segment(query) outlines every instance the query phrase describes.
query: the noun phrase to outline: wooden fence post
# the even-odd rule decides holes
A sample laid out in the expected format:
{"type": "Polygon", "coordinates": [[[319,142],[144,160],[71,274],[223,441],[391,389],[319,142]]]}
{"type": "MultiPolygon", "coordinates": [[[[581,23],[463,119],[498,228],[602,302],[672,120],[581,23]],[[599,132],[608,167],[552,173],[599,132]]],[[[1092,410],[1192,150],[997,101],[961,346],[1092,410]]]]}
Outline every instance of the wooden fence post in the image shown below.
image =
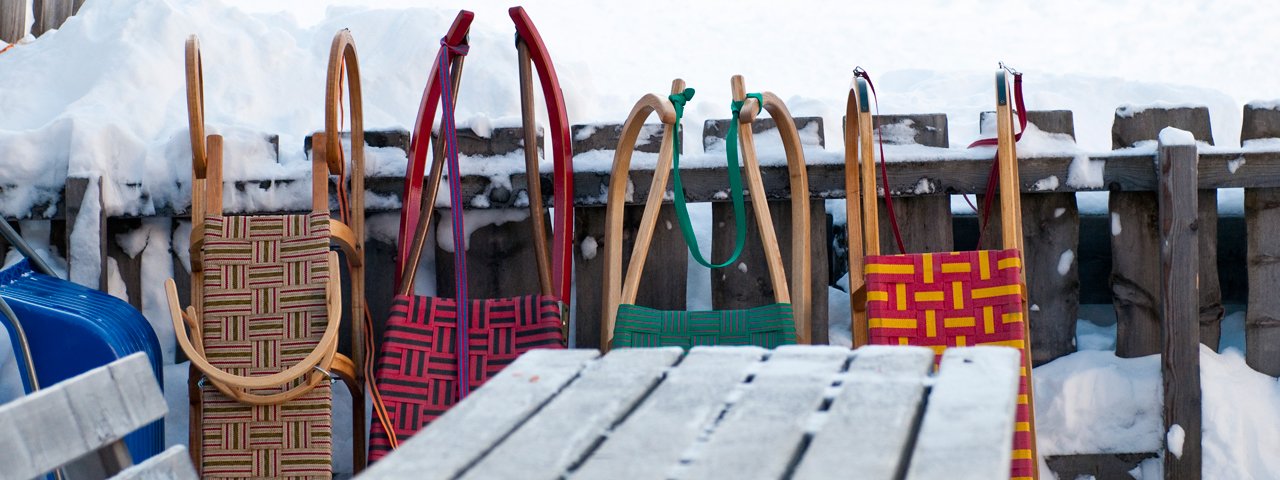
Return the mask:
{"type": "MultiPolygon", "coordinates": [[[[72,261],[73,257],[74,230],[82,208],[90,189],[90,179],[85,178],[67,177],[64,192],[66,203],[65,225],[66,229],[65,240],[67,244],[66,253],[68,264],[67,268],[69,280],[76,278],[74,272],[84,265],[77,265],[72,261]]],[[[108,225],[103,198],[103,180],[100,176],[95,182],[97,191],[96,203],[98,217],[96,226],[99,250],[97,259],[99,264],[99,277],[96,285],[87,285],[91,287],[106,291],[107,287],[107,235],[108,225]]]]}
{"type": "MultiPolygon", "coordinates": [[[[1051,190],[1021,194],[1025,262],[1031,332],[1032,363],[1038,366],[1075,351],[1075,333],[1080,301],[1079,256],[1080,216],[1074,192],[1057,193],[1051,190]]],[[[1074,139],[1073,113],[1068,110],[1028,111],[1028,122],[1044,132],[1069,135],[1074,139]]],[[[987,228],[983,230],[980,248],[989,249],[1000,248],[1000,218],[997,211],[992,211],[987,228]]],[[[989,117],[994,126],[994,112],[983,112],[979,123],[987,126],[989,117]]],[[[1065,177],[1048,182],[1050,186],[1066,183],[1065,177]]],[[[977,206],[982,204],[983,196],[979,195],[977,206]]],[[[998,210],[998,203],[993,203],[993,210],[998,210]]]]}
{"type": "MultiPolygon", "coordinates": [[[[478,228],[471,227],[467,250],[468,288],[472,298],[493,298],[532,294],[539,292],[538,275],[522,273],[537,271],[532,238],[532,219],[525,218],[517,221],[487,224],[478,228]]],[[[523,128],[495,128],[489,137],[483,137],[468,129],[458,130],[460,155],[487,156],[503,155],[523,148],[523,128]]],[[[464,182],[464,190],[476,189],[473,193],[488,200],[490,206],[527,212],[526,207],[515,207],[514,191],[521,187],[513,184],[510,188],[490,183],[483,185],[471,185],[464,182]]],[[[453,253],[438,244],[435,250],[437,293],[451,298],[456,277],[452,261],[439,261],[452,258],[453,253]]],[[[440,227],[440,221],[448,218],[449,213],[439,212],[436,216],[436,227],[440,227]]],[[[544,188],[544,196],[549,199],[551,195],[551,188],[544,188]]],[[[429,234],[437,234],[438,230],[434,227],[429,234]]]]}
{"type": "Polygon", "coordinates": [[[1198,262],[1187,260],[1195,257],[1199,251],[1197,210],[1198,162],[1197,148],[1193,141],[1182,142],[1168,137],[1187,132],[1169,130],[1162,134],[1157,156],[1160,239],[1160,280],[1162,329],[1162,355],[1161,359],[1164,397],[1164,425],[1167,436],[1164,470],[1166,479],[1199,479],[1201,475],[1201,397],[1199,363],[1200,306],[1198,262]]]}
{"type": "MultiPolygon", "coordinates": [[[[950,197],[946,192],[922,193],[918,195],[895,195],[894,202],[896,217],[907,253],[946,252],[954,250],[953,228],[939,228],[939,226],[952,224],[950,197]]],[[[945,114],[919,114],[915,115],[876,115],[874,123],[879,131],[880,137],[886,145],[911,144],[945,148],[949,146],[948,121],[945,114]]],[[[898,252],[883,197],[878,201],[881,252],[888,253],[898,252]]],[[[921,182],[930,182],[922,177],[921,182]]]]}
{"type": "MultiPolygon", "coordinates": [[[[758,229],[748,207],[746,220],[748,228],[746,244],[737,265],[711,271],[712,308],[719,310],[750,308],[772,303],[774,296],[758,229]]],[[[810,314],[810,339],[813,344],[828,344],[828,320],[829,256],[830,242],[828,238],[825,199],[810,199],[810,215],[812,276],[809,287],[812,294],[810,314]]],[[[734,216],[731,202],[726,201],[712,202],[712,261],[726,258],[732,253],[735,234],[734,216]]],[[[788,270],[791,266],[791,203],[789,199],[767,200],[784,263],[788,270]]],[[[821,146],[825,144],[823,123],[821,117],[797,117],[794,122],[804,144],[821,146]]],[[[727,131],[729,120],[706,120],[703,132],[704,149],[722,143],[727,131]]],[[[777,135],[776,122],[771,118],[759,118],[751,124],[758,145],[777,135]]],[[[789,190],[789,186],[776,186],[780,188],[789,190]]],[[[754,199],[747,198],[748,205],[754,199]]]]}
{"type": "MultiPolygon", "coordinates": [[[[1272,376],[1280,376],[1280,297],[1274,294],[1280,287],[1280,243],[1276,239],[1280,234],[1280,188],[1245,188],[1245,210],[1247,237],[1248,295],[1245,332],[1247,364],[1256,370],[1272,376]]],[[[1280,107],[1259,105],[1245,105],[1241,138],[1242,142],[1255,139],[1280,137],[1280,107]]]]}
{"type": "Polygon", "coordinates": [[[9,43],[16,43],[26,35],[26,16],[28,0],[0,0],[0,40],[9,43]]]}
{"type": "Polygon", "coordinates": [[[50,30],[60,28],[65,21],[77,11],[83,3],[83,0],[34,0],[33,7],[34,22],[30,33],[38,37],[50,30]]]}
{"type": "MultiPolygon", "coordinates": [[[[1109,201],[1112,224],[1112,272],[1110,281],[1117,318],[1117,334],[1116,352],[1119,357],[1138,357],[1160,352],[1160,283],[1158,263],[1161,239],[1159,234],[1157,196],[1154,192],[1126,192],[1113,189],[1109,201]]],[[[1220,333],[1220,321],[1224,313],[1217,269],[1217,213],[1216,190],[1198,190],[1198,253],[1184,258],[1199,258],[1200,340],[1216,350],[1220,333]]],[[[1158,108],[1134,111],[1127,108],[1117,109],[1113,126],[1113,148],[1126,148],[1144,140],[1155,140],[1162,127],[1171,126],[1190,131],[1197,140],[1213,144],[1207,107],[1184,107],[1169,109],[1158,108]]]]}
{"type": "MultiPolygon", "coordinates": [[[[576,304],[574,315],[577,348],[599,348],[604,264],[603,253],[606,207],[602,205],[578,206],[575,215],[575,285],[574,300],[576,304]]],[[[650,251],[665,253],[648,257],[641,280],[636,301],[638,305],[665,310],[682,310],[686,308],[686,296],[688,257],[682,234],[677,227],[673,209],[665,206],[660,211],[650,251]]],[[[606,125],[576,125],[572,127],[573,138],[585,138],[574,142],[574,155],[594,150],[615,150],[621,131],[621,124],[606,125]]],[[[623,265],[628,265],[644,205],[626,205],[623,223],[623,265]]],[[[645,125],[635,151],[657,154],[661,145],[662,135],[661,124],[645,125]]],[[[577,196],[599,195],[607,191],[609,176],[600,176],[601,183],[589,185],[581,181],[584,177],[579,176],[574,188],[577,196]]],[[[651,174],[631,175],[635,192],[647,192],[651,174]]]]}

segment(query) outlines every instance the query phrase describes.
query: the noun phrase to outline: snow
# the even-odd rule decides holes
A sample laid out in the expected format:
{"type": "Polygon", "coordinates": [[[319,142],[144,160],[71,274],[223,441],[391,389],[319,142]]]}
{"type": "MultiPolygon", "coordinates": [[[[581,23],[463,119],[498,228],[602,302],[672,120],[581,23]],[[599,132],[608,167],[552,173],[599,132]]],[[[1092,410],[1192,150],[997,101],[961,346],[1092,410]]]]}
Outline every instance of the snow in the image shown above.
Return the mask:
{"type": "Polygon", "coordinates": [[[596,240],[593,236],[587,236],[581,241],[580,246],[581,254],[584,260],[591,260],[595,258],[598,252],[598,244],[596,240]]]}
{"type": "Polygon", "coordinates": [[[1178,424],[1173,424],[1166,433],[1167,445],[1167,452],[1171,453],[1177,458],[1181,458],[1185,439],[1185,430],[1178,424]]]}
{"type": "Polygon", "coordinates": [[[1196,145],[1196,140],[1194,136],[1191,132],[1173,127],[1165,127],[1160,132],[1158,137],[1160,144],[1174,146],[1192,146],[1196,145]]]}
{"type": "Polygon", "coordinates": [[[1057,271],[1060,276],[1065,276],[1070,270],[1074,260],[1074,251],[1069,249],[1061,253],[1057,267],[1057,271]]]}
{"type": "Polygon", "coordinates": [[[1121,234],[1123,229],[1122,228],[1121,220],[1119,214],[1114,212],[1110,214],[1111,220],[1111,226],[1110,230],[1112,236],[1117,236],[1121,234]]]}
{"type": "Polygon", "coordinates": [[[1066,208],[1065,208],[1060,207],[1055,209],[1054,214],[1054,218],[1058,218],[1065,214],[1066,210],[1066,208]]]}
{"type": "Polygon", "coordinates": [[[1050,176],[1036,181],[1032,188],[1035,191],[1049,191],[1056,190],[1059,185],[1059,181],[1057,175],[1052,175],[1050,176]]]}
{"type": "MultiPolygon", "coordinates": [[[[841,118],[852,64],[834,59],[857,58],[875,74],[882,113],[942,112],[949,116],[949,149],[915,145],[904,123],[881,126],[887,145],[888,162],[912,156],[945,159],[991,158],[992,148],[962,149],[981,134],[978,113],[992,109],[990,35],[975,23],[1008,24],[1012,35],[1029,41],[1003,45],[1005,57],[1026,73],[1027,104],[1034,110],[1071,109],[1075,116],[1076,141],[1029,126],[1018,146],[1019,154],[1072,156],[1065,184],[1073,188],[1103,189],[1105,162],[1089,160],[1086,152],[1110,152],[1112,119],[1154,106],[1207,105],[1218,148],[1234,149],[1240,132],[1240,106],[1245,100],[1274,97],[1280,63],[1257,62],[1257,45],[1276,44],[1280,11],[1248,0],[1228,0],[1208,6],[1162,5],[1155,14],[1146,3],[1096,0],[1059,4],[953,2],[922,9],[895,4],[757,4],[738,22],[722,21],[723,4],[655,0],[623,6],[550,0],[529,6],[555,60],[572,124],[615,124],[643,92],[663,93],[677,73],[700,92],[686,111],[686,167],[724,165],[723,142],[704,152],[696,148],[703,121],[728,117],[729,73],[743,73],[750,91],[771,90],[785,100],[794,115],[823,117],[827,146],[818,146],[816,123],[800,130],[810,164],[842,162],[841,118]],[[674,54],[668,37],[640,33],[640,25],[657,24],[683,35],[674,54]],[[735,49],[712,47],[745,28],[769,34],[735,36],[735,49]],[[783,39],[816,38],[821,48],[797,49],[783,39]],[[877,17],[862,30],[848,30],[846,18],[877,17]],[[895,49],[865,49],[859,39],[869,36],[895,49]],[[1197,59],[1196,69],[1168,54],[1197,59]]],[[[367,128],[411,127],[439,37],[460,5],[424,6],[416,0],[323,0],[245,0],[201,2],[190,0],[94,0],[60,30],[23,43],[0,56],[0,213],[12,217],[54,199],[69,174],[92,179],[67,253],[50,249],[48,221],[23,221],[23,233],[65,273],[68,256],[78,283],[98,284],[98,199],[111,215],[185,209],[190,195],[181,45],[188,33],[199,33],[203,42],[209,131],[226,136],[227,180],[275,180],[273,189],[254,182],[225,198],[227,212],[298,207],[309,197],[302,137],[322,127],[323,72],[333,31],[350,27],[360,50],[367,128]],[[279,134],[279,158],[265,138],[279,134]]],[[[1079,352],[1036,369],[1043,451],[1091,451],[1163,444],[1158,405],[1158,361],[1114,358],[1115,326],[1079,322],[1076,341],[1079,352]]],[[[1235,311],[1224,319],[1223,353],[1201,352],[1205,391],[1205,473],[1207,478],[1271,478],[1280,470],[1273,452],[1280,449],[1280,398],[1275,379],[1255,374],[1242,363],[1244,313],[1235,311]]],[[[478,12],[458,103],[458,119],[482,137],[518,122],[519,102],[506,1],[472,0],[464,6],[478,12]]],[[[142,255],[144,311],[171,355],[172,335],[158,284],[173,274],[170,251],[189,269],[190,222],[147,218],[138,230],[115,238],[130,256],[142,255]]],[[[524,169],[522,152],[499,157],[463,157],[463,169],[505,187],[510,173],[524,169]]],[[[170,395],[169,440],[185,442],[185,364],[165,366],[170,395]]],[[[832,344],[849,345],[848,293],[832,287],[828,292],[832,344]]],[[[687,290],[690,310],[710,308],[710,271],[691,262],[687,290]]],[[[392,176],[403,173],[404,153],[398,149],[370,147],[367,172],[392,176]]],[[[370,216],[368,237],[394,244],[399,217],[393,213],[370,216]]],[[[608,171],[614,152],[601,149],[574,157],[579,171],[608,171]]],[[[528,213],[490,213],[469,211],[467,230],[524,218],[528,213]]],[[[1107,213],[1107,192],[1077,194],[1081,214],[1107,213]]],[[[434,294],[434,256],[423,256],[416,293],[434,294]]],[[[781,159],[775,130],[757,135],[763,161],[781,159]]],[[[1243,209],[1239,189],[1219,192],[1219,209],[1225,213],[1243,209]]],[[[1245,141],[1243,151],[1280,150],[1280,138],[1245,141]]],[[[711,225],[710,205],[694,204],[690,212],[696,225],[711,225]]],[[[453,248],[447,215],[441,215],[440,241],[447,251],[453,248]]],[[[13,373],[0,369],[0,398],[13,391],[13,373]]],[[[1148,479],[1162,467],[1158,458],[1144,463],[1137,472],[1148,479]]],[[[652,167],[657,155],[636,153],[632,168],[652,167]]],[[[393,209],[398,199],[369,196],[368,204],[393,209]]],[[[828,201],[828,210],[841,222],[845,202],[828,201]]],[[[1036,185],[1054,191],[1065,180],[1051,176],[1036,185]]],[[[6,343],[0,341],[0,365],[13,365],[6,343]]],[[[1154,141],[1121,152],[1150,155],[1154,141]]],[[[1074,252],[1063,252],[1058,271],[1074,262],[1074,252]]],[[[699,231],[699,247],[710,252],[710,235],[699,231]]],[[[1254,108],[1277,108],[1278,102],[1256,101],[1254,108]]],[[[55,207],[32,212],[38,217],[56,215],[55,207]]],[[[1243,159],[1227,163],[1231,174],[1244,165],[1243,159]]],[[[1112,235],[1121,234],[1119,218],[1112,217],[1112,235]]],[[[584,240],[583,257],[595,254],[584,240]]],[[[642,140],[659,127],[645,126],[642,140]]]]}
{"type": "Polygon", "coordinates": [[[1227,167],[1229,172],[1233,174],[1243,165],[1247,162],[1244,156],[1237,157],[1239,158],[1228,161],[1227,167]]]}

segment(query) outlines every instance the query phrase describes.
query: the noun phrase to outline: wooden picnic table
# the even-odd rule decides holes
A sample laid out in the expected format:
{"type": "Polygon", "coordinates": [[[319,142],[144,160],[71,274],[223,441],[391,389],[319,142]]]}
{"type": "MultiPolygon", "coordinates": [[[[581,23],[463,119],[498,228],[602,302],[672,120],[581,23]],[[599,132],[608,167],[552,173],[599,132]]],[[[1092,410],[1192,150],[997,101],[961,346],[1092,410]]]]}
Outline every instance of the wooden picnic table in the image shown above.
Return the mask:
{"type": "Polygon", "coordinates": [[[437,478],[736,478],[882,478],[957,479],[1007,479],[1010,467],[1019,367],[1018,351],[1002,347],[953,348],[945,351],[938,374],[933,374],[933,350],[920,347],[867,346],[856,350],[824,346],[787,346],[772,351],[751,347],[701,347],[685,352],[678,348],[619,349],[602,356],[595,350],[535,351],[525,354],[496,377],[364,473],[360,479],[437,478]]]}

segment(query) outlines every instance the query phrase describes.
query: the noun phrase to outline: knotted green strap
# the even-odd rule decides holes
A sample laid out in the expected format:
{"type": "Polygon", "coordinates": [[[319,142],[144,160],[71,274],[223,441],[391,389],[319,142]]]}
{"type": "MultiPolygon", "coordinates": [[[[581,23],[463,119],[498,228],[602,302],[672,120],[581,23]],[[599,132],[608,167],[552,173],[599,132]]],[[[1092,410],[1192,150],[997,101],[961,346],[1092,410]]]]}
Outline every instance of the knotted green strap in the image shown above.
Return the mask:
{"type": "MultiPolygon", "coordinates": [[[[681,150],[680,128],[684,105],[694,96],[693,88],[687,88],[683,92],[669,96],[676,113],[675,131],[673,137],[674,150],[673,155],[673,188],[675,212],[682,231],[684,240],[695,260],[702,265],[711,268],[720,268],[733,264],[740,256],[744,248],[747,228],[745,221],[745,207],[740,165],[738,161],[738,133],[739,113],[745,101],[732,101],[732,116],[726,137],[727,168],[730,187],[730,194],[733,204],[736,232],[734,250],[730,258],[719,264],[712,264],[703,257],[698,246],[694,230],[689,218],[679,166],[679,158],[681,150]]],[[[747,94],[747,98],[755,98],[760,106],[764,104],[760,93],[747,94]]]]}

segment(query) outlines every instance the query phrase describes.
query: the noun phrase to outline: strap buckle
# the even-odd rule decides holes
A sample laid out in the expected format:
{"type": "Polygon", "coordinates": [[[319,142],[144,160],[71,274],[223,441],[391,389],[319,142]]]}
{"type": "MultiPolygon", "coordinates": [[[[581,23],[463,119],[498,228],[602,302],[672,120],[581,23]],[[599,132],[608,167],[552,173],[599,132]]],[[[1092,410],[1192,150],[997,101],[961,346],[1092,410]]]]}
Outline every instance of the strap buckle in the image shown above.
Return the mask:
{"type": "Polygon", "coordinates": [[[1022,74],[1021,72],[1008,65],[1002,61],[998,62],[999,68],[1003,69],[1013,75],[1017,76],[1021,76],[1022,74]]]}

